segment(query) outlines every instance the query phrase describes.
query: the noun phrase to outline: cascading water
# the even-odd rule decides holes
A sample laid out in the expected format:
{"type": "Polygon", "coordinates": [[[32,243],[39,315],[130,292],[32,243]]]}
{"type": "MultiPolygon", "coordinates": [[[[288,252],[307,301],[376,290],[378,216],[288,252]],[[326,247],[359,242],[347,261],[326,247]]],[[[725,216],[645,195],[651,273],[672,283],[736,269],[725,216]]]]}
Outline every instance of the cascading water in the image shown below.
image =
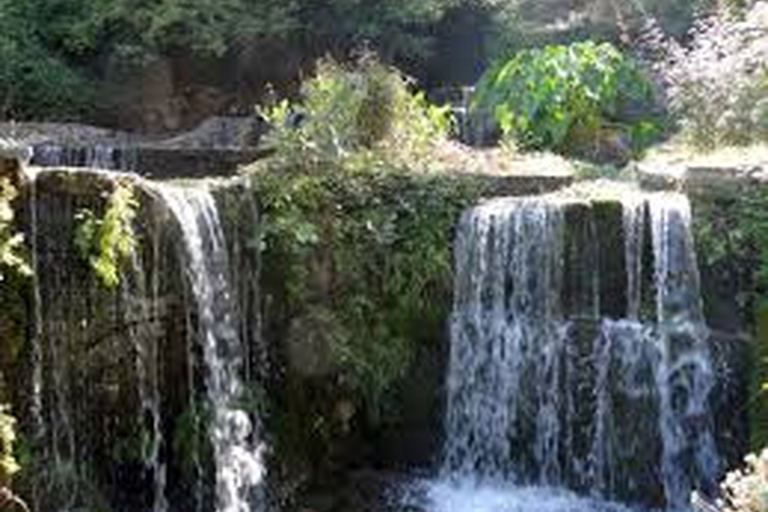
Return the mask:
{"type": "Polygon", "coordinates": [[[39,170],[30,183],[27,216],[33,268],[34,328],[29,353],[28,432],[35,458],[35,508],[44,511],[88,509],[109,505],[123,511],[175,512],[179,510],[212,510],[215,499],[217,512],[261,511],[266,509],[262,433],[257,412],[258,382],[266,376],[259,330],[258,250],[236,239],[250,235],[258,221],[250,191],[234,184],[221,192],[222,208],[237,214],[238,223],[222,223],[212,196],[205,186],[185,188],[153,183],[122,173],[67,169],[39,170]],[[111,287],[100,281],[92,266],[90,247],[81,240],[89,218],[100,222],[110,190],[126,180],[133,185],[137,208],[134,251],[120,265],[119,283],[111,287]],[[231,248],[226,245],[225,230],[233,239],[231,248]]]}
{"type": "Polygon", "coordinates": [[[610,200],[581,199],[569,194],[549,197],[493,200],[466,212],[460,222],[456,243],[455,303],[451,321],[451,350],[447,381],[446,435],[441,480],[428,487],[429,508],[438,512],[476,512],[624,510],[617,501],[675,509],[686,508],[692,489],[712,486],[720,470],[708,401],[714,378],[708,347],[708,335],[701,309],[697,266],[690,229],[690,211],[686,197],[674,194],[642,194],[622,192],[610,200]]]}
{"type": "Polygon", "coordinates": [[[264,509],[262,483],[265,471],[262,459],[263,446],[248,414],[237,405],[244,391],[240,375],[244,367],[244,350],[234,316],[236,311],[233,289],[230,284],[228,253],[214,198],[206,188],[187,188],[153,185],[178,222],[183,238],[186,276],[197,307],[197,327],[194,333],[202,347],[206,370],[206,388],[213,411],[211,433],[216,471],[217,512],[245,512],[264,509]]]}
{"type": "Polygon", "coordinates": [[[690,226],[690,212],[688,201],[681,195],[654,196],[649,202],[653,229],[658,335],[658,347],[661,357],[656,379],[660,397],[659,419],[664,449],[662,472],[667,502],[680,506],[687,500],[691,489],[697,480],[711,483],[719,469],[719,460],[712,430],[708,399],[710,391],[714,385],[713,371],[707,344],[707,331],[702,311],[699,289],[699,278],[690,226]]]}
{"type": "MultiPolygon", "coordinates": [[[[124,275],[121,293],[129,327],[129,337],[133,344],[135,359],[137,393],[143,421],[148,422],[147,428],[150,433],[149,445],[146,450],[145,463],[153,478],[152,512],[167,512],[168,506],[166,495],[166,466],[160,455],[161,447],[164,441],[161,427],[160,360],[158,347],[155,341],[159,328],[156,321],[159,316],[157,304],[158,293],[156,282],[152,283],[152,300],[147,302],[147,275],[137,251],[133,250],[131,256],[131,271],[124,275]]],[[[158,244],[152,245],[157,251],[158,244]]],[[[157,262],[157,258],[152,259],[157,262]]]]}
{"type": "MultiPolygon", "coordinates": [[[[30,175],[28,212],[30,212],[30,229],[31,251],[30,258],[32,266],[33,294],[33,312],[34,332],[31,338],[30,362],[31,386],[31,396],[28,413],[31,425],[31,439],[32,447],[40,453],[45,453],[46,438],[45,423],[43,415],[43,359],[42,336],[42,322],[43,316],[39,275],[40,268],[38,260],[37,233],[38,229],[37,206],[37,188],[34,174],[30,175]]],[[[40,509],[40,498],[37,480],[33,479],[33,505],[36,510],[40,509]]]]}

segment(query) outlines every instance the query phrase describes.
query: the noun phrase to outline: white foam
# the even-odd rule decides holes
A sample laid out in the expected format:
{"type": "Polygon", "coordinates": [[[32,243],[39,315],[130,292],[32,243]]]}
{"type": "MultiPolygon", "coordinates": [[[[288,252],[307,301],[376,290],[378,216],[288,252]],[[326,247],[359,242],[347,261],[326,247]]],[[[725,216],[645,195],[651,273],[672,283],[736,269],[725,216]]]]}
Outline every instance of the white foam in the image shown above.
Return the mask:
{"type": "Polygon", "coordinates": [[[403,506],[414,507],[430,512],[639,512],[643,509],[634,509],[623,505],[594,498],[580,496],[573,492],[563,489],[533,486],[525,487],[506,485],[493,486],[486,484],[476,484],[470,481],[454,481],[443,479],[440,480],[421,481],[414,484],[403,500],[403,506]]]}

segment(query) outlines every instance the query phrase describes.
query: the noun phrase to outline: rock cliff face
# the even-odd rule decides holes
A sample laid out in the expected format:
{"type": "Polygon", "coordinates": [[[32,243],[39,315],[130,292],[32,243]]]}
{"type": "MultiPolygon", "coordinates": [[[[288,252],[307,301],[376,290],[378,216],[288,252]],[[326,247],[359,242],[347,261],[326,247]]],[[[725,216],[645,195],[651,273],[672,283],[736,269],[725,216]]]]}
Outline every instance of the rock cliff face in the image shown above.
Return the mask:
{"type": "Polygon", "coordinates": [[[219,177],[237,174],[238,167],[268,155],[270,151],[260,146],[260,141],[267,128],[263,122],[252,116],[239,117],[210,117],[192,130],[158,137],[111,130],[84,125],[60,123],[0,123],[0,138],[7,137],[18,142],[27,154],[21,156],[34,166],[49,167],[75,167],[92,168],[131,172],[158,179],[219,177]]]}
{"type": "Polygon", "coordinates": [[[95,117],[95,122],[128,130],[155,134],[189,130],[209,117],[238,113],[250,114],[269,86],[288,93],[295,92],[301,70],[307,68],[312,59],[312,53],[302,54],[299,49],[277,41],[255,37],[244,37],[227,54],[219,58],[192,56],[181,54],[152,57],[144,67],[107,66],[102,85],[102,103],[95,117]]]}

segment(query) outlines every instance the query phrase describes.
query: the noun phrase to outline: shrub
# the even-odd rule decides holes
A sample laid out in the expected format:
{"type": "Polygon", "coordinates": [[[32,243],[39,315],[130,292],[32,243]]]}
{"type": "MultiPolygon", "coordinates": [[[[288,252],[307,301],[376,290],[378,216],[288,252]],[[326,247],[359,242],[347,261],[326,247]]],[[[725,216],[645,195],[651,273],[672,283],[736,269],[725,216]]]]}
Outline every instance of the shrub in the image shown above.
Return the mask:
{"type": "Polygon", "coordinates": [[[474,112],[492,112],[504,135],[513,137],[524,147],[535,149],[549,149],[569,153],[592,153],[608,135],[625,137],[633,147],[638,148],[649,142],[658,129],[657,120],[646,112],[653,104],[653,87],[638,66],[610,44],[587,41],[569,45],[552,45],[539,49],[523,50],[508,60],[499,62],[483,75],[478,85],[473,107],[474,112]],[[632,113],[639,108],[644,109],[643,113],[632,113]]]}
{"type": "Polygon", "coordinates": [[[264,248],[264,293],[273,299],[280,296],[288,318],[299,319],[307,338],[321,338],[330,349],[331,363],[347,383],[362,396],[373,412],[409,368],[422,341],[438,331],[450,308],[452,227],[463,208],[476,201],[480,193],[476,185],[436,173],[413,173],[403,169],[374,167],[363,170],[330,162],[321,172],[306,173],[303,168],[272,168],[261,162],[254,167],[253,185],[261,200],[264,212],[261,242],[264,248]]]}
{"type": "Polygon", "coordinates": [[[765,64],[768,60],[768,2],[757,2],[742,10],[730,5],[724,5],[713,13],[699,18],[687,44],[683,45],[661,33],[655,25],[651,24],[645,36],[646,52],[661,84],[663,84],[669,109],[678,124],[683,140],[701,150],[713,149],[720,146],[743,145],[768,141],[768,71],[765,64]]]}
{"type": "Polygon", "coordinates": [[[427,160],[434,144],[446,138],[451,121],[449,107],[435,107],[427,102],[423,93],[411,91],[411,82],[396,69],[382,64],[374,55],[366,54],[353,65],[344,65],[330,59],[318,61],[316,75],[302,86],[302,102],[291,104],[286,100],[259,110],[273,125],[272,140],[279,154],[306,163],[327,161],[356,154],[364,156],[378,155],[394,163],[412,164],[427,160]]]}

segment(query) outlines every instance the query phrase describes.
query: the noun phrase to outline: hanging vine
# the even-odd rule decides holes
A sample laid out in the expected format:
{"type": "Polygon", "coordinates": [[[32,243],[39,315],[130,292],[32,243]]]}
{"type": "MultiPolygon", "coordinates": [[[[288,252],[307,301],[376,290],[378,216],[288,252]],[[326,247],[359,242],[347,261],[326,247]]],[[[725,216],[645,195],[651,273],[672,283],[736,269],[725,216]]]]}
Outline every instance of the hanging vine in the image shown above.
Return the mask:
{"type": "Polygon", "coordinates": [[[138,205],[133,184],[124,180],[118,180],[107,199],[107,204],[103,215],[100,219],[92,210],[84,209],[79,211],[76,216],[78,223],[75,235],[75,243],[81,254],[89,263],[100,282],[108,289],[115,289],[120,284],[120,269],[123,263],[129,259],[138,246],[134,226],[138,205]]]}

